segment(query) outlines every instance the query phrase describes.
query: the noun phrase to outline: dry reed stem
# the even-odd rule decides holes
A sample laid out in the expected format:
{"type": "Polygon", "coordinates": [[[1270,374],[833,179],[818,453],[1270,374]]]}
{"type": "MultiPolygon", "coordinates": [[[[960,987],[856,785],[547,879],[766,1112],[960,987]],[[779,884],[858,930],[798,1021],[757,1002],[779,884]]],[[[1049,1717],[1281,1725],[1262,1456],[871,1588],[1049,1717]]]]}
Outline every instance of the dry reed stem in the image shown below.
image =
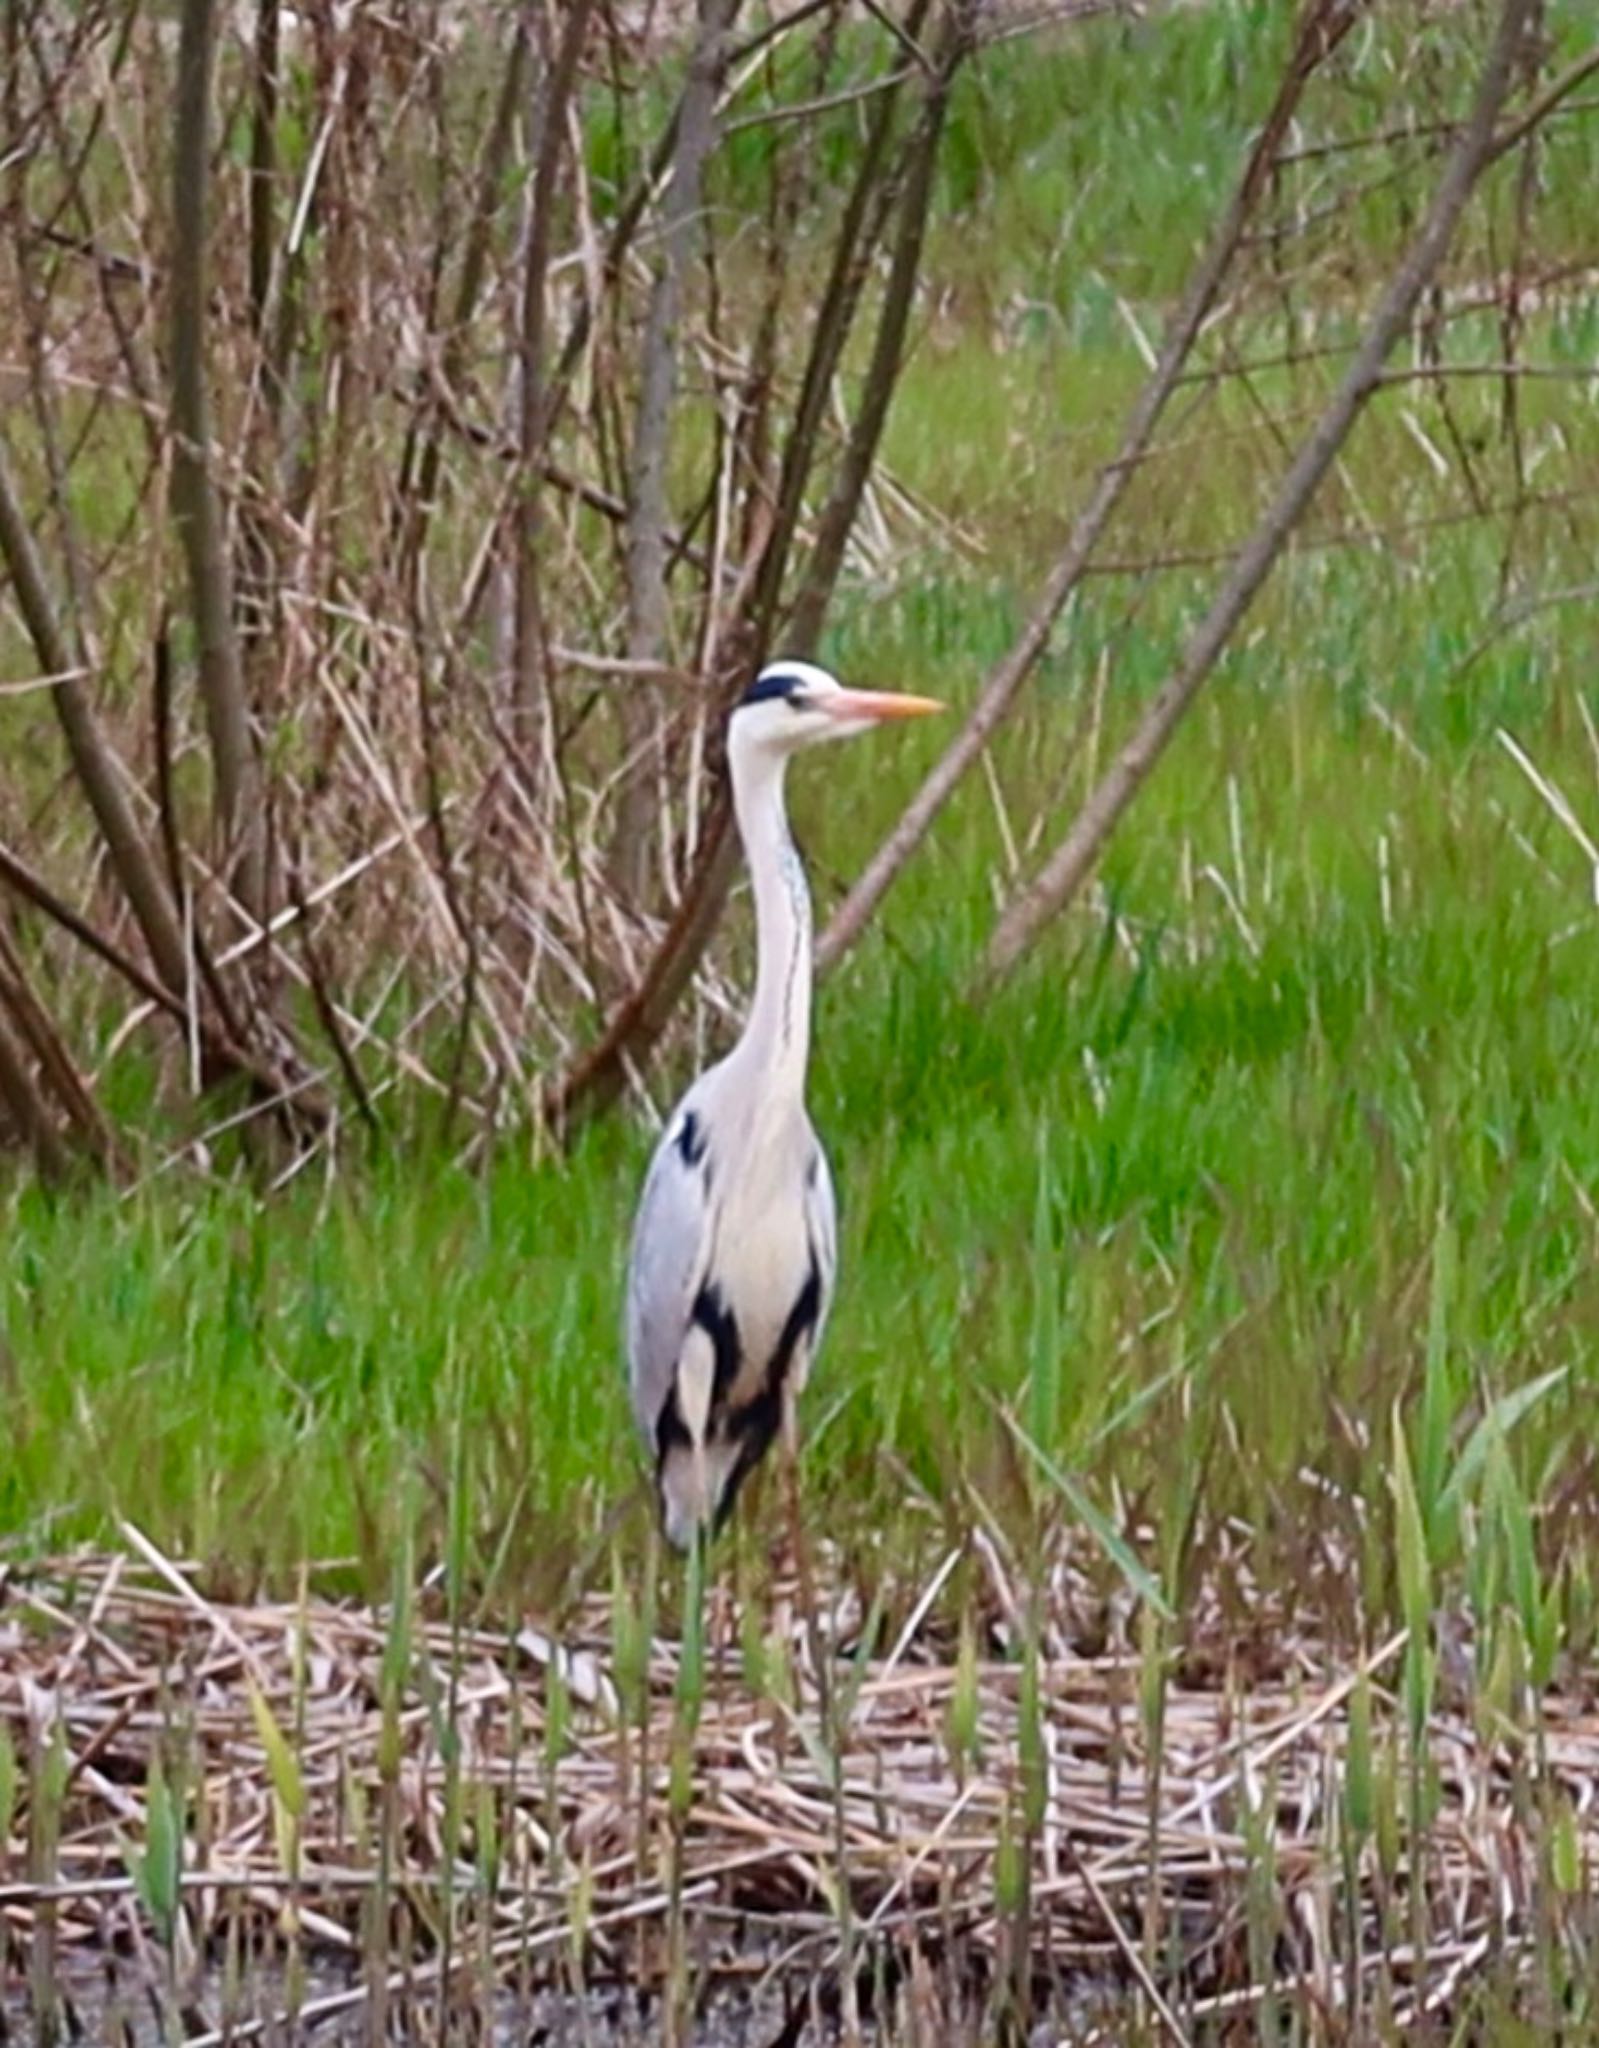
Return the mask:
{"type": "MultiPolygon", "coordinates": [[[[1091,1972],[1146,1994],[1167,2035],[1255,1996],[1226,1960],[1250,1874],[1260,1875],[1245,1810],[1276,1790],[1264,1816],[1280,1929],[1358,1926],[1361,1953],[1330,1962],[1302,1944],[1300,1987],[1325,1997],[1382,1966],[1417,2015],[1445,2007],[1488,1956],[1510,1955],[1546,1913],[1547,1851],[1526,1819],[1529,1779],[1566,1803],[1586,1868],[1599,1859],[1599,1716],[1588,1699],[1549,1694],[1521,1738],[1487,1741],[1468,1703],[1434,1713],[1428,1732],[1439,1797],[1425,1852],[1383,1875],[1370,1842],[1347,1857],[1343,1831],[1349,1704],[1361,1673],[1285,1628],[1278,1670],[1240,1691],[1235,1676],[1169,1687],[1157,1781],[1150,1785],[1132,1654],[1055,1657],[1042,1672],[1049,1811],[1033,1852],[1031,1930],[1037,1967],[1091,1972]],[[1383,1940],[1382,1889],[1425,1875],[1423,1954],[1383,1940]],[[1134,1931],[1151,1886],[1183,1956],[1139,1954],[1134,1931]]],[[[31,1730],[61,1728],[68,1779],[53,1883],[23,1878],[27,1793],[0,1854],[0,1915],[23,1946],[47,1906],[65,1948],[93,1948],[135,1908],[125,1840],[145,1842],[145,1789],[156,1748],[187,1744],[191,1809],[180,1897],[194,1949],[235,1920],[266,1928],[292,1904],[302,1940],[328,1957],[359,1950],[363,1904],[379,1884],[375,1857],[351,1825],[352,1802],[379,1811],[385,1615],[344,1602],[234,1604],[206,1599],[196,1564],[167,1558],[132,1530],[130,1554],[74,1556],[0,1572],[0,1717],[25,1755],[31,1730]],[[273,1776],[246,1680],[290,1737],[303,1790],[295,1869],[284,1869],[273,1776]]],[[[645,1849],[624,1775],[624,1729],[607,1665],[612,1629],[605,1599],[591,1596],[563,1642],[530,1626],[514,1636],[417,1621],[411,1669],[396,1709],[400,1829],[389,1897],[417,1901],[453,1891],[458,1955],[485,1944],[499,1967],[553,1982],[576,1945],[607,1973],[606,1929],[641,1924],[664,1935],[669,1899],[653,1875],[670,1827],[667,1778],[678,1648],[664,1637],[650,1644],[645,1849]],[[498,1848],[492,1884],[468,1825],[449,1867],[449,1777],[438,1707],[452,1656],[459,1782],[494,1805],[498,1848]],[[549,1671],[559,1661],[566,1704],[565,1747],[549,1759],[549,1671]]],[[[684,1832],[684,1888],[697,1916],[805,1915],[813,1962],[837,1961],[836,1829],[861,1939],[903,1954],[960,1943],[976,1969],[988,1968],[1005,1933],[993,1883],[1002,1817],[1017,1782],[1021,1668],[992,1658],[977,1665],[976,1757],[957,1773],[946,1737],[958,1674],[931,1631],[918,1628],[868,1667],[843,1729],[835,1794],[818,1712],[757,1696],[726,1668],[715,1674],[695,1742],[695,1786],[684,1832]]],[[[1405,1642],[1401,1633],[1367,1659],[1375,1752],[1403,1758],[1402,1711],[1383,1689],[1405,1642]]],[[[821,1620],[837,1644],[860,1619],[835,1591],[821,1620]]],[[[737,1639],[731,1593],[717,1588],[711,1640],[737,1639]]],[[[1081,1584],[1065,1563],[1049,1575],[1052,1603],[1081,1584]]],[[[801,1659],[799,1605],[791,1588],[773,1598],[790,1617],[801,1659]]],[[[359,1985],[329,2011],[360,2003],[359,1985]]]]}

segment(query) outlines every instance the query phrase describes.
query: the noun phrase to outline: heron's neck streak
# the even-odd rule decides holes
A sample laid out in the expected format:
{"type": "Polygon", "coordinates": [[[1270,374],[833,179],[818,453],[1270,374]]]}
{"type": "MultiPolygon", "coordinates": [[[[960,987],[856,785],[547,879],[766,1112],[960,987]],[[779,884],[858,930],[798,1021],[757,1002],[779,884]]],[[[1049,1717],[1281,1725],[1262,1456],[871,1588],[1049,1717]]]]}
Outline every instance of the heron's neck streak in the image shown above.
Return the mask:
{"type": "Polygon", "coordinates": [[[803,869],[789,832],[784,803],[784,760],[736,750],[732,764],[735,813],[753,883],[757,937],[757,968],[754,998],[737,1053],[760,1077],[764,1089],[802,1097],[808,1053],[812,978],[810,901],[803,869]]]}

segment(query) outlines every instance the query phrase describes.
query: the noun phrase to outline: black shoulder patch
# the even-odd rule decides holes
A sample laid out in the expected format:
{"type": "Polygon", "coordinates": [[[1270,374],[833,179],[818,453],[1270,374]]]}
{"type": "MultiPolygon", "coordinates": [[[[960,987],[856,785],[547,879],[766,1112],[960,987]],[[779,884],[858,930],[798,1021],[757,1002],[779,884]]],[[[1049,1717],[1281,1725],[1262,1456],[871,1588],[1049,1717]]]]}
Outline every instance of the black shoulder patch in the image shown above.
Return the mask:
{"type": "Polygon", "coordinates": [[[777,700],[792,702],[804,692],[806,685],[805,678],[797,671],[772,666],[762,671],[739,701],[739,707],[777,700]]]}
{"type": "Polygon", "coordinates": [[[708,1143],[708,1137],[695,1113],[691,1111],[685,1114],[675,1142],[677,1149],[685,1164],[691,1168],[697,1165],[704,1158],[708,1143]]]}

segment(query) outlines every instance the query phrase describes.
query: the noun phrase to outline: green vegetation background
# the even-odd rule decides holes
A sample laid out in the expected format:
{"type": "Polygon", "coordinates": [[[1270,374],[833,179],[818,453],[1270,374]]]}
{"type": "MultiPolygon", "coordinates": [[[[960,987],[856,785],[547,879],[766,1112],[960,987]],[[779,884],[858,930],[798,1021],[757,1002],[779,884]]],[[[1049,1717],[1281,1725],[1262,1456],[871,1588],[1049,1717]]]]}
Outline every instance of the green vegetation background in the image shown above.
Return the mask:
{"type": "MultiPolygon", "coordinates": [[[[1464,490],[1439,487],[1436,393],[1419,384],[1388,394],[1351,445],[1342,473],[1111,850],[1095,890],[1005,989],[974,1004],[963,992],[1012,855],[1043,814],[1047,845],[1206,601],[1205,568],[1093,580],[1066,620],[986,783],[974,776],[818,1008],[813,1107],[840,1181],[844,1234],[840,1303],[807,1400],[807,1484],[822,1524],[862,1558],[916,1561],[978,1509],[1026,1522],[1041,1500],[995,1413],[1005,1403],[1111,1516],[1133,1523],[1175,1597],[1237,1516],[1261,1583],[1361,1585],[1366,1610],[1393,1606],[1389,1472],[1399,1403],[1443,1569],[1462,1563],[1471,1523],[1444,1503],[1458,1461],[1507,1454],[1576,1632],[1587,1628],[1598,1361],[1599,920],[1588,866],[1498,740],[1504,726],[1599,829],[1599,762],[1583,712],[1595,655],[1591,604],[1502,605],[1505,519],[1438,525],[1380,547],[1317,543],[1432,515],[1464,490]]],[[[330,1185],[309,1174],[272,1200],[172,1168],[131,1194],[6,1195],[0,1537],[29,1549],[109,1536],[117,1517],[243,1581],[309,1558],[348,1560],[351,1581],[379,1589],[403,1529],[436,1555],[457,1471],[485,1602],[542,1597],[603,1563],[606,1517],[639,1478],[617,1342],[621,1264],[649,1130],[616,1119],[559,1162],[510,1137],[480,1174],[435,1155],[425,1130],[330,1185]]],[[[1143,370],[1137,334],[1156,335],[1271,88],[1286,9],[1220,5],[1143,29],[1111,25],[985,55],[955,108],[921,326],[885,450],[891,475],[960,525],[964,551],[908,550],[879,587],[856,581],[825,653],[855,680],[938,691],[959,707],[1013,630],[1143,370]]],[[[1278,459],[1255,405],[1308,408],[1337,364],[1234,385],[1193,421],[1204,448],[1150,466],[1107,554],[1205,554],[1243,532],[1278,459]]],[[[823,909],[871,850],[945,737],[929,730],[801,764],[793,800],[823,909]]],[[[1430,172],[1304,234],[1293,255],[1319,259],[1291,312],[1308,347],[1348,335],[1430,172]]],[[[1540,266],[1582,259],[1599,177],[1599,127],[1577,117],[1551,131],[1537,216],[1540,266]]],[[[1592,578],[1580,524],[1536,510],[1517,525],[1512,588],[1554,593],[1592,578]]],[[[1593,384],[1526,385],[1523,435],[1594,473],[1593,384]]],[[[1375,38],[1319,110],[1326,131],[1370,127],[1387,59],[1375,38]]],[[[1537,316],[1528,353],[1591,366],[1599,327],[1592,297],[1537,316]]],[[[1497,385],[1451,393],[1487,471],[1504,473],[1497,385]]],[[[1450,356],[1492,361],[1499,325],[1491,312],[1446,329],[1450,356]]],[[[1478,254],[1511,202],[1502,170],[1467,233],[1478,254]]],[[[651,1082],[662,1108],[690,1069],[684,1048],[651,1082]]],[[[723,942],[742,979],[748,928],[741,913],[723,942]]],[[[1556,39],[1575,43],[1584,9],[1554,9],[1556,39]]],[[[643,1514],[620,1524],[624,1552],[643,1542],[643,1514]]],[[[1263,312],[1258,353],[1283,345],[1263,312]]]]}

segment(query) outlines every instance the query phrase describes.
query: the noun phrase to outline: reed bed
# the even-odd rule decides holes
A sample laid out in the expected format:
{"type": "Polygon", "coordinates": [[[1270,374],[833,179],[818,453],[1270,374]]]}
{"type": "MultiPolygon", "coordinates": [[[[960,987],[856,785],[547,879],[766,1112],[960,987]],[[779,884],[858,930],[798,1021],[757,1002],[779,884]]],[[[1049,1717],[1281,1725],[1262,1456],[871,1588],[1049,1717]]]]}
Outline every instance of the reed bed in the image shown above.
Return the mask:
{"type": "Polygon", "coordinates": [[[956,1646],[936,1615],[959,1551],[947,1555],[895,1635],[867,1656],[856,1596],[823,1597],[812,1619],[780,1574],[754,1629],[725,1586],[706,1599],[703,1700],[685,1723],[682,1643],[650,1629],[633,1655],[610,1598],[587,1597],[557,1637],[532,1625],[497,1634],[434,1615],[426,1589],[393,1613],[325,1597],[244,1605],[207,1598],[198,1568],[139,1546],[9,1568],[0,1578],[0,1906],[12,1982],[71,1984],[71,1957],[128,1958],[185,2040],[251,2039],[284,2019],[247,2011],[251,1960],[274,1957],[273,1984],[296,2025],[361,2018],[400,1996],[529,1997],[615,1984],[666,1994],[676,1960],[706,1997],[719,1976],[849,1990],[931,2001],[935,1981],[1143,2012],[1153,2038],[1195,2039],[1280,1997],[1302,2001],[1338,2037],[1370,2007],[1399,2031],[1452,2010],[1480,1976],[1586,1936],[1599,1834],[1599,1715],[1586,1691],[1549,1690],[1516,1725],[1471,1687],[1469,1648],[1456,1642],[1415,1746],[1400,1676],[1412,1645],[1401,1630],[1351,1661],[1278,1616],[1243,1654],[1197,1640],[1158,1652],[1149,1637],[1082,1650],[1085,1585],[1063,1548],[1041,1580],[1023,1651],[999,1557],[979,1540],[992,1620],[956,1646]]]}

